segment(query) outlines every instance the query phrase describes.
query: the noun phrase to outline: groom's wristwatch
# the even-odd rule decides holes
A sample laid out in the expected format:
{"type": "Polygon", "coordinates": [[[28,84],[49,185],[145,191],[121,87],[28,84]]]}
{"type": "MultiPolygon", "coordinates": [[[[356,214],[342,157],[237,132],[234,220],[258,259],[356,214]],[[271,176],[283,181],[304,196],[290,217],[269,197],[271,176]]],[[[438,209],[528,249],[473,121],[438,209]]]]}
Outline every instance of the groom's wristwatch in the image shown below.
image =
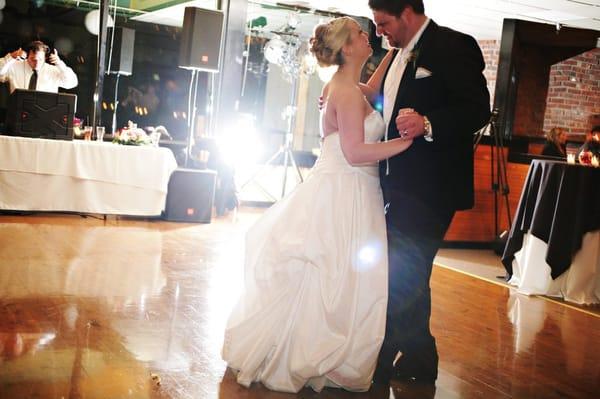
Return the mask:
{"type": "Polygon", "coordinates": [[[433,141],[432,129],[431,124],[427,116],[423,116],[424,130],[424,139],[429,142],[433,141]]]}

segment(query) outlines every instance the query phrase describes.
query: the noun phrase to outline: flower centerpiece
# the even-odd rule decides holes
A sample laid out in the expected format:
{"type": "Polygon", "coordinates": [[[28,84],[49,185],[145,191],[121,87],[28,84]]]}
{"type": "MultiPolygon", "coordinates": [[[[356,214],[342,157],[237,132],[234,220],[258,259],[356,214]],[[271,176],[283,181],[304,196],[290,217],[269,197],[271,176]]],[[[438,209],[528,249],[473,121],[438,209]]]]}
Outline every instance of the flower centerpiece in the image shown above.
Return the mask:
{"type": "Polygon", "coordinates": [[[128,126],[122,129],[115,135],[113,139],[113,143],[124,145],[152,145],[152,141],[150,137],[146,133],[143,129],[137,127],[137,124],[133,123],[132,121],[128,121],[128,126]]]}
{"type": "Polygon", "coordinates": [[[76,139],[77,138],[81,138],[80,136],[84,135],[83,134],[82,129],[83,121],[80,119],[76,117],[74,117],[73,120],[73,133],[76,139]]]}

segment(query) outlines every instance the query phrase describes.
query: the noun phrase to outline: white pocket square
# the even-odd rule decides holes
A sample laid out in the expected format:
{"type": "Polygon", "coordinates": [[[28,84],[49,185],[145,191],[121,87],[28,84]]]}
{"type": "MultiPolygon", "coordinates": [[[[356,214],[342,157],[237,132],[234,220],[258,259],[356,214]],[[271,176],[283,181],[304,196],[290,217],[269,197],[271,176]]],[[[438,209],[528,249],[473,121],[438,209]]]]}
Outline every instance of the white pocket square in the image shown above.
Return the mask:
{"type": "Polygon", "coordinates": [[[415,79],[419,79],[428,77],[432,75],[432,72],[427,69],[422,67],[418,67],[415,74],[415,79]]]}

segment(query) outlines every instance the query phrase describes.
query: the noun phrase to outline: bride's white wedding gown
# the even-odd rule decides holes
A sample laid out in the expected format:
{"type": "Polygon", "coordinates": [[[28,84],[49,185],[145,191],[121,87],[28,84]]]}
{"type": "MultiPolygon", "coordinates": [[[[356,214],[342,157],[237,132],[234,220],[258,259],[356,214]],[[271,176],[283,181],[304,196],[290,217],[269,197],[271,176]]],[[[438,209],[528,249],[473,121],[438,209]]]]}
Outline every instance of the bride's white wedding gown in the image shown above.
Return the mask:
{"type": "MultiPolygon", "coordinates": [[[[222,354],[229,367],[237,371],[237,382],[248,387],[253,381],[260,381],[271,390],[296,392],[308,385],[319,392],[324,386],[336,386],[355,391],[369,390],[379,350],[384,336],[387,299],[387,251],[384,212],[377,165],[354,167],[347,162],[342,153],[339,134],[333,133],[323,139],[321,154],[307,179],[285,198],[271,207],[247,233],[245,261],[244,290],[228,321],[222,354]]],[[[377,142],[383,136],[385,125],[379,113],[373,111],[364,120],[366,142],[377,142]]]]}

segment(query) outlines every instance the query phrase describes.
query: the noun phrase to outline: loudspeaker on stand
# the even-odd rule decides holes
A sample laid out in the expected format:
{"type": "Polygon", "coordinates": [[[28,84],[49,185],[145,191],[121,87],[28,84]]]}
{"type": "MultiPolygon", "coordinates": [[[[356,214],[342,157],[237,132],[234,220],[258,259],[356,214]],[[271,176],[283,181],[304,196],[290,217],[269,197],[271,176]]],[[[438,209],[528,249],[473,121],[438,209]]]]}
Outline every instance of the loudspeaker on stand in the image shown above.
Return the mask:
{"type": "MultiPolygon", "coordinates": [[[[118,74],[128,76],[132,74],[133,60],[135,37],[135,30],[127,28],[109,28],[111,29],[115,29],[112,53],[111,57],[107,58],[107,62],[110,58],[110,64],[107,68],[107,73],[112,74],[118,74]]],[[[109,32],[109,36],[110,38],[113,32],[109,32]]]]}
{"type": "Polygon", "coordinates": [[[220,54],[223,29],[223,12],[216,10],[210,10],[193,7],[186,7],[184,17],[179,58],[179,66],[182,68],[193,69],[211,72],[218,72],[220,64],[220,54]]]}

